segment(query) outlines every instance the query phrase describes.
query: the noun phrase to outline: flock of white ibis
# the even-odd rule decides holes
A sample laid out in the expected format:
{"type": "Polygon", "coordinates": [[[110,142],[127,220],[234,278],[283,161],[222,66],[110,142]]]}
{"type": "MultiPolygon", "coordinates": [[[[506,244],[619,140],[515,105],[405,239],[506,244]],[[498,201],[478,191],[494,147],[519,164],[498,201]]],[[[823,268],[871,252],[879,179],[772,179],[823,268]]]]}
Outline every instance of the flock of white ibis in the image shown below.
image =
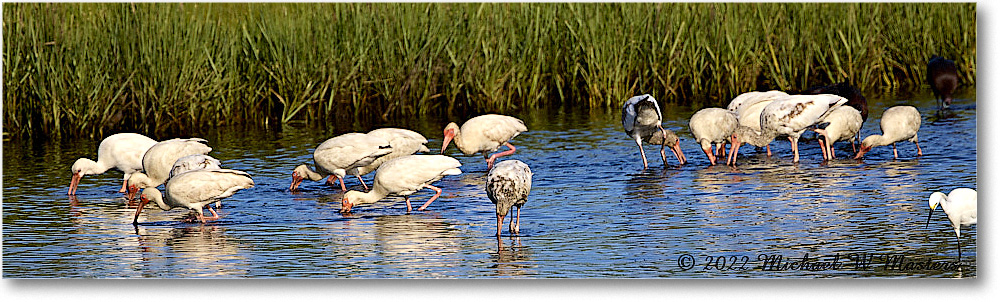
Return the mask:
{"type": "MultiPolygon", "coordinates": [[[[825,160],[837,158],[831,144],[843,140],[856,141],[868,111],[867,103],[856,89],[843,83],[809,90],[805,94],[791,95],[780,91],[748,92],[735,97],[726,108],[707,108],[697,111],[689,120],[690,131],[713,166],[724,155],[727,165],[735,166],[739,148],[744,143],[765,148],[770,157],[770,144],[776,137],[785,136],[791,143],[794,163],[799,161],[798,139],[806,130],[813,130],[823,138],[818,140],[825,160]],[[731,144],[728,156],[724,144],[731,144]]],[[[103,173],[113,167],[125,173],[122,190],[130,201],[141,191],[133,223],[137,223],[142,209],[151,201],[164,210],[179,207],[191,209],[202,223],[220,218],[211,203],[221,206],[220,200],[255,185],[249,173],[221,168],[221,162],[207,155],[212,149],[200,138],[174,139],[158,142],[140,134],[123,133],[110,136],[102,141],[98,150],[98,161],[81,158],[72,165],[73,174],[68,194],[74,195],[83,175],[103,173]],[[208,217],[203,212],[205,206],[213,215],[208,217]],[[164,195],[156,187],[164,183],[164,195]]],[[[431,185],[445,176],[461,174],[459,160],[444,155],[416,155],[428,151],[426,138],[417,132],[395,128],[382,128],[366,133],[347,133],[328,139],[313,151],[313,169],[304,164],[293,169],[290,191],[295,192],[303,180],[325,181],[333,187],[338,179],[343,195],[341,212],[348,213],[355,206],[374,203],[390,195],[403,196],[409,213],[412,209],[409,196],[422,189],[431,189],[437,193],[416,210],[423,211],[442,194],[442,189],[431,185]],[[349,174],[355,175],[367,192],[348,191],[343,179],[349,174]],[[372,172],[376,172],[370,189],[361,176],[372,172]]],[[[451,142],[465,155],[482,153],[489,169],[485,189],[488,197],[496,206],[498,237],[505,217],[516,207],[518,213],[511,218],[510,233],[519,233],[520,208],[526,203],[531,186],[532,172],[526,164],[517,160],[495,162],[500,157],[512,154],[517,150],[509,141],[528,128],[519,118],[490,114],[470,118],[461,127],[451,122],[443,130],[442,154],[451,142]],[[508,151],[496,153],[503,145],[508,151]]],[[[662,115],[657,101],[649,93],[627,99],[622,109],[622,122],[625,132],[638,145],[644,168],[649,166],[643,148],[643,142],[660,145],[661,161],[667,166],[665,150],[668,146],[681,166],[687,162],[676,134],[662,126],[662,115]]],[[[913,106],[895,106],[884,111],[880,124],[883,134],[867,136],[853,158],[860,158],[874,147],[892,144],[894,158],[899,158],[894,143],[908,140],[917,144],[918,155],[922,155],[917,139],[921,116],[913,106]]],[[[976,192],[969,189],[957,189],[948,197],[940,193],[931,194],[930,204],[933,211],[939,203],[951,219],[958,237],[959,226],[976,223],[976,192]]],[[[937,95],[943,97],[942,108],[951,103],[955,75],[953,62],[951,72],[931,70],[928,74],[943,74],[944,80],[928,79],[937,95]]],[[[929,66],[947,65],[948,61],[936,56],[929,66]]]]}

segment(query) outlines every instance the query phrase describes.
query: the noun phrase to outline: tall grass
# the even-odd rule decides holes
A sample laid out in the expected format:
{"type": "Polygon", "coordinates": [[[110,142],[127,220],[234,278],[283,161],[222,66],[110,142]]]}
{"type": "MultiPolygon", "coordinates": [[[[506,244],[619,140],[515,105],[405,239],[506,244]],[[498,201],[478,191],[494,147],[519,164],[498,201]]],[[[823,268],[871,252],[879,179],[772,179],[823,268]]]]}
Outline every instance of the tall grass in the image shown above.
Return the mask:
{"type": "Polygon", "coordinates": [[[795,90],[845,80],[869,92],[921,87],[926,61],[933,53],[954,59],[960,65],[962,82],[974,86],[976,71],[976,5],[972,3],[583,3],[378,3],[249,4],[245,3],[125,4],[121,3],[3,4],[3,128],[7,135],[72,135],[103,136],[116,131],[173,132],[228,124],[280,125],[292,122],[329,123],[426,115],[465,115],[483,112],[515,113],[544,106],[616,107],[632,94],[651,93],[664,102],[702,106],[723,104],[738,93],[759,89],[795,90]]]}

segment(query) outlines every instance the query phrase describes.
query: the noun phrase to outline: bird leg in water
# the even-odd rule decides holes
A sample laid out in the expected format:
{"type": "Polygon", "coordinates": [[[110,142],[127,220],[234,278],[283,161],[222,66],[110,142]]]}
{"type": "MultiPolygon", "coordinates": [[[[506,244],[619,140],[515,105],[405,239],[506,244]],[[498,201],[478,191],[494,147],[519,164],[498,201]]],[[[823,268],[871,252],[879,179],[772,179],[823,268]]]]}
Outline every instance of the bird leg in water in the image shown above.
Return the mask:
{"type": "Polygon", "coordinates": [[[409,196],[405,196],[404,198],[408,213],[412,211],[411,202],[410,204],[409,196]]]}
{"type": "Polygon", "coordinates": [[[642,146],[641,141],[637,140],[636,142],[639,147],[642,160],[643,161],[644,169],[648,168],[647,158],[645,157],[644,150],[642,146]]]}
{"type": "Polygon", "coordinates": [[[506,215],[496,214],[497,218],[497,229],[496,236],[499,238],[501,235],[501,230],[505,216],[506,215]]]}
{"type": "Polygon", "coordinates": [[[916,146],[918,150],[918,156],[922,156],[922,151],[920,147],[918,142],[915,142],[916,146]]]}
{"type": "Polygon", "coordinates": [[[716,161],[716,157],[714,156],[714,152],[711,151],[711,146],[707,147],[709,148],[704,148],[702,149],[703,151],[710,160],[711,164],[711,165],[715,165],[716,161]]]}
{"type": "Polygon", "coordinates": [[[127,181],[129,176],[130,175],[126,174],[123,180],[123,182],[122,186],[118,192],[121,193],[127,193],[127,181]]]}
{"type": "Polygon", "coordinates": [[[517,207],[516,222],[511,224],[511,231],[516,234],[519,234],[519,224],[520,218],[519,220],[520,212],[520,207],[517,207]]]}
{"type": "Polygon", "coordinates": [[[503,144],[510,149],[510,150],[498,153],[492,155],[487,159],[488,169],[492,169],[493,164],[496,159],[502,156],[510,155],[514,153],[515,153],[516,149],[513,145],[508,142],[507,142],[503,144]]]}
{"type": "MultiPolygon", "coordinates": [[[[668,165],[666,161],[665,151],[666,143],[666,133],[664,129],[663,129],[661,125],[657,125],[663,138],[662,141],[660,153],[662,162],[663,162],[665,169],[668,165]]],[[[675,152],[675,156],[676,158],[676,154],[675,152]]]]}
{"type": "Polygon", "coordinates": [[[798,162],[799,160],[799,155],[797,145],[797,141],[791,137],[789,137],[789,140],[792,146],[793,154],[794,154],[793,161],[794,162],[798,162]]]}
{"type": "Polygon", "coordinates": [[[893,147],[894,159],[897,159],[898,157],[897,148],[896,150],[896,145],[897,144],[893,143],[893,147]]]}
{"type": "Polygon", "coordinates": [[[430,185],[424,184],[423,187],[425,188],[429,188],[437,192],[436,193],[436,194],[429,199],[426,203],[421,206],[418,210],[421,211],[425,210],[429,205],[441,195],[442,191],[442,190],[436,187],[430,185]]]}
{"type": "Polygon", "coordinates": [[[365,183],[360,174],[355,174],[364,187],[366,191],[369,191],[369,188],[365,183]]]}
{"type": "Polygon", "coordinates": [[[330,175],[327,180],[327,184],[328,184],[335,187],[336,185],[334,181],[334,178],[338,179],[343,192],[347,192],[346,187],[344,183],[344,179],[336,175],[330,175]]]}

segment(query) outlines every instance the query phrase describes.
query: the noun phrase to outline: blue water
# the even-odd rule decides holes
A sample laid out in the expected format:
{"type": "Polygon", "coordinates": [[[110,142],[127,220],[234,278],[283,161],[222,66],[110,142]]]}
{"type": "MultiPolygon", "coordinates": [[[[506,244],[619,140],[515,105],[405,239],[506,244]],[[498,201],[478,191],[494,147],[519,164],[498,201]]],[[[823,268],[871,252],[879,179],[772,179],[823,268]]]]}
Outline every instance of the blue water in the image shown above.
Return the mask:
{"type": "MultiPolygon", "coordinates": [[[[535,174],[530,199],[521,212],[521,236],[495,238],[495,211],[484,191],[486,167],[481,156],[463,156],[453,147],[446,153],[462,161],[462,175],[449,176],[434,184],[445,191],[426,211],[407,213],[401,197],[389,197],[376,204],[356,207],[351,215],[338,214],[342,192],[323,183],[306,181],[295,194],[287,191],[294,166],[311,162],[312,148],[328,138],[347,131],[368,131],[378,126],[346,125],[321,130],[292,126],[268,130],[207,129],[201,133],[225,167],[250,172],[258,186],[238,193],[224,202],[220,220],[206,224],[183,222],[187,210],[162,211],[148,206],[134,227],[131,210],[117,191],[121,183],[120,171],[84,177],[75,198],[66,196],[72,163],[79,157],[95,158],[99,139],[79,139],[55,142],[10,140],[3,143],[3,278],[344,278],[690,278],[857,277],[898,278],[921,277],[976,277],[976,226],[964,228],[960,263],[954,234],[943,211],[937,211],[926,229],[929,193],[977,185],[976,95],[962,95],[950,111],[939,115],[930,93],[906,96],[869,96],[870,115],[861,135],[877,134],[882,110],[899,102],[917,106],[924,118],[919,134],[924,155],[918,158],[913,143],[899,143],[899,160],[893,160],[891,147],[877,147],[861,161],[844,158],[852,154],[850,143],[836,143],[840,159],[825,163],[814,139],[800,141],[801,163],[794,164],[787,139],[772,143],[772,158],[744,146],[737,168],[710,165],[687,129],[687,119],[697,108],[675,107],[665,109],[665,127],[678,133],[689,163],[681,167],[668,151],[668,168],[664,168],[654,147],[646,147],[650,168],[643,170],[636,145],[622,133],[619,112],[569,112],[545,109],[521,116],[530,130],[512,140],[518,151],[511,158],[526,162],[535,174]]],[[[446,119],[429,119],[386,124],[415,130],[428,137],[430,150],[439,150],[446,119]]],[[[411,196],[414,203],[420,205],[434,193],[428,189],[411,196]]],[[[346,181],[350,189],[362,189],[356,178],[346,181]]]]}

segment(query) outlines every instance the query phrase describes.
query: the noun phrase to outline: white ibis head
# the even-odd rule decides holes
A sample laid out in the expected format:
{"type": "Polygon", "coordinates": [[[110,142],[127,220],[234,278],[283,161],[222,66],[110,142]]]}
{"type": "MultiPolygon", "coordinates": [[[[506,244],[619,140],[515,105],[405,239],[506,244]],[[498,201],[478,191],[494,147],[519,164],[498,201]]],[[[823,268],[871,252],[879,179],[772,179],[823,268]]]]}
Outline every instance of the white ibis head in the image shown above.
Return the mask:
{"type": "Polygon", "coordinates": [[[444,138],[441,150],[442,155],[446,149],[448,145],[454,138],[457,134],[459,130],[459,126],[455,123],[451,122],[444,128],[443,133],[444,138]]]}

